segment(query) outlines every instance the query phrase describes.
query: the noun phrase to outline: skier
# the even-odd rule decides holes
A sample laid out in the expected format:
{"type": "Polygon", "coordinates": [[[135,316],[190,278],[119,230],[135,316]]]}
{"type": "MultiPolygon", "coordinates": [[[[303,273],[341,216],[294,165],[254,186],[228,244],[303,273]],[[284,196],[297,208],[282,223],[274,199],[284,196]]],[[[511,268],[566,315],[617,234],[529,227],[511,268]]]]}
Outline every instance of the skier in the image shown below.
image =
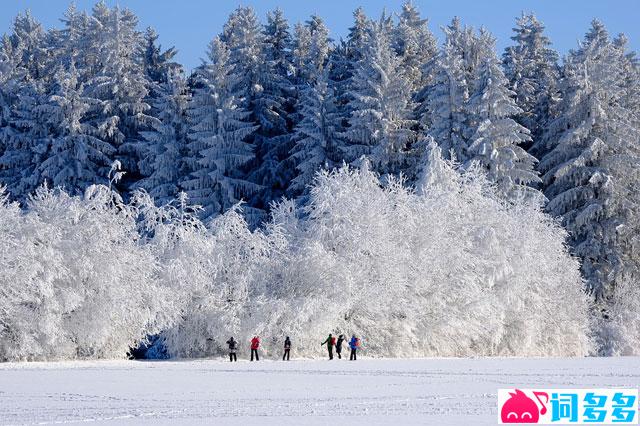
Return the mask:
{"type": "Polygon", "coordinates": [[[357,350],[360,346],[360,339],[359,339],[354,335],[352,335],[352,337],[349,343],[349,345],[351,349],[350,360],[357,360],[357,356],[356,354],[357,350]]]}
{"type": "Polygon", "coordinates": [[[254,359],[254,353],[256,361],[259,361],[258,350],[260,344],[260,340],[258,336],[254,336],[251,341],[251,359],[249,360],[253,361],[254,359]]]}
{"type": "Polygon", "coordinates": [[[228,345],[229,351],[230,362],[236,361],[237,363],[237,357],[236,353],[237,347],[237,343],[232,336],[230,339],[225,343],[228,345]]]}
{"type": "Polygon", "coordinates": [[[289,336],[287,336],[284,342],[284,353],[282,359],[284,361],[286,356],[286,360],[289,361],[291,345],[291,342],[289,336]]]}
{"type": "Polygon", "coordinates": [[[333,348],[335,345],[336,341],[335,337],[333,337],[331,333],[330,333],[328,337],[321,345],[327,344],[328,353],[329,357],[329,361],[333,359],[333,348]]]}
{"type": "Polygon", "coordinates": [[[343,334],[340,334],[338,337],[336,344],[336,353],[339,359],[341,359],[341,355],[342,345],[345,340],[346,340],[343,334]]]}

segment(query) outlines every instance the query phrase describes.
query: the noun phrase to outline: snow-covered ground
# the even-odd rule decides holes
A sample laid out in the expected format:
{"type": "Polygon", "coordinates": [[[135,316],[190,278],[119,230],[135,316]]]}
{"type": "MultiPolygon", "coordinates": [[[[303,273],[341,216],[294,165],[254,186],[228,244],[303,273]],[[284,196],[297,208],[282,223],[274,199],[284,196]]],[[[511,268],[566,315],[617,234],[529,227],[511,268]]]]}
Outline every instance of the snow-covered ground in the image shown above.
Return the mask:
{"type": "Polygon", "coordinates": [[[155,362],[120,361],[0,364],[0,425],[93,422],[111,424],[183,424],[338,425],[357,421],[362,424],[495,425],[497,421],[496,396],[497,388],[522,387],[637,387],[640,383],[640,358],[517,359],[363,359],[356,362],[319,360],[292,361],[288,363],[270,361],[229,363],[217,360],[155,362]]]}

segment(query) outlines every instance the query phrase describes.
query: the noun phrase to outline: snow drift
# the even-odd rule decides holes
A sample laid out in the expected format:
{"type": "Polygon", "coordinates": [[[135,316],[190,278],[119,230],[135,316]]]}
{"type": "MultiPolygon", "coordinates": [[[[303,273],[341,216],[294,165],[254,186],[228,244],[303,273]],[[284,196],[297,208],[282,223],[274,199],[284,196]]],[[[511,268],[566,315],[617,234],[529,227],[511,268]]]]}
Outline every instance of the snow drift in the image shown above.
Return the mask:
{"type": "Polygon", "coordinates": [[[4,200],[0,210],[0,293],[0,360],[124,357],[129,346],[159,331],[170,356],[201,357],[221,354],[230,334],[242,343],[255,334],[262,336],[266,353],[279,352],[284,335],[290,335],[300,356],[323,356],[319,344],[328,332],[359,335],[369,356],[574,356],[588,354],[588,297],[583,293],[578,261],[567,253],[564,230],[533,202],[524,199],[510,203],[502,202],[486,179],[474,169],[460,175],[432,146],[431,158],[415,192],[394,179],[383,185],[365,163],[361,169],[344,168],[318,174],[304,206],[286,200],[273,207],[272,220],[261,230],[251,231],[237,208],[204,225],[183,198],[168,206],[156,207],[148,195],[139,192],[127,205],[105,187],[91,187],[83,197],[71,197],[62,191],[42,188],[24,211],[4,200]]]}

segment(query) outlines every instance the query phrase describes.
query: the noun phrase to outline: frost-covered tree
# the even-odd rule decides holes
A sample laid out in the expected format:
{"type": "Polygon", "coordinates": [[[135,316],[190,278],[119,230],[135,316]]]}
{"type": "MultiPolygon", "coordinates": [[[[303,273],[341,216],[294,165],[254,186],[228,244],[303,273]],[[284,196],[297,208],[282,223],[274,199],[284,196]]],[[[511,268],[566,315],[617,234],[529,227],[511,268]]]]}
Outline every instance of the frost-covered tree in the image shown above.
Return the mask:
{"type": "Polygon", "coordinates": [[[422,19],[416,6],[411,3],[411,1],[408,1],[403,4],[398,23],[394,30],[393,39],[393,46],[401,60],[404,71],[407,79],[411,85],[412,92],[416,92],[421,89],[429,83],[429,79],[425,72],[428,71],[427,64],[437,55],[437,43],[435,38],[429,29],[427,19],[422,19]]]}
{"type": "Polygon", "coordinates": [[[464,53],[464,47],[461,40],[463,33],[459,20],[455,19],[448,27],[444,28],[445,36],[445,41],[441,50],[431,66],[432,84],[428,89],[421,110],[422,115],[420,119],[421,124],[435,139],[441,147],[446,158],[454,157],[459,161],[465,161],[468,156],[467,152],[468,144],[466,136],[467,117],[465,113],[465,105],[469,96],[463,65],[464,53]]]}
{"type": "Polygon", "coordinates": [[[204,217],[214,216],[224,212],[243,199],[248,199],[260,189],[257,185],[248,181],[240,168],[254,160],[253,148],[248,139],[257,128],[250,122],[250,113],[241,104],[241,100],[234,97],[232,84],[235,70],[229,65],[230,52],[225,43],[217,37],[209,44],[208,61],[196,70],[194,78],[196,82],[193,95],[187,111],[189,122],[188,146],[189,156],[186,160],[190,174],[182,183],[192,201],[204,207],[204,217]]]}
{"type": "MultiPolygon", "coordinates": [[[[183,73],[182,66],[173,60],[178,51],[173,47],[163,51],[162,47],[158,42],[158,35],[153,28],[148,27],[143,36],[140,55],[142,61],[142,65],[146,79],[147,95],[144,100],[149,106],[147,113],[152,118],[147,120],[147,127],[156,128],[156,122],[153,118],[158,118],[164,113],[160,108],[165,102],[162,98],[166,98],[168,90],[173,91],[166,87],[172,77],[183,73]]],[[[143,150],[140,155],[141,157],[150,155],[143,150]]],[[[141,174],[145,176],[145,171],[140,169],[141,174]]]]}
{"type": "Polygon", "coordinates": [[[623,56],[621,59],[621,65],[622,81],[621,86],[623,91],[622,95],[621,104],[631,112],[636,120],[640,120],[640,62],[635,51],[628,51],[628,38],[623,34],[619,34],[613,41],[615,46],[623,56]]]}
{"type": "Polygon", "coordinates": [[[295,125],[291,138],[291,147],[287,165],[294,170],[287,192],[291,197],[302,194],[318,169],[330,165],[329,154],[336,154],[337,131],[339,124],[334,90],[329,79],[329,66],[330,45],[329,32],[322,19],[314,15],[304,24],[296,24],[293,53],[295,68],[294,83],[296,84],[297,98],[295,116],[295,125]]]}
{"type": "MultiPolygon", "coordinates": [[[[342,133],[348,125],[349,118],[351,114],[350,107],[352,98],[350,88],[352,84],[354,72],[358,62],[362,57],[364,51],[365,41],[367,37],[369,22],[361,6],[353,12],[354,22],[353,26],[349,28],[349,32],[346,39],[339,42],[330,52],[329,60],[330,64],[329,68],[329,80],[336,96],[337,118],[337,129],[342,133]]],[[[340,144],[344,143],[344,139],[340,144]]]]}
{"type": "Polygon", "coordinates": [[[349,105],[350,112],[349,125],[344,134],[348,142],[343,148],[345,159],[351,162],[358,161],[362,155],[369,157],[375,169],[382,174],[395,174],[400,172],[405,165],[404,152],[413,139],[411,114],[412,108],[410,86],[406,79],[399,59],[391,47],[389,30],[386,21],[382,19],[370,27],[363,58],[358,62],[350,88],[352,98],[349,105]]]}
{"type": "Polygon", "coordinates": [[[596,318],[597,336],[597,345],[600,353],[609,356],[630,356],[640,354],[640,317],[637,312],[640,304],[640,287],[632,277],[628,276],[617,282],[615,287],[612,291],[607,306],[606,315],[596,318]]]}
{"type": "Polygon", "coordinates": [[[472,172],[461,175],[452,169],[442,172],[418,196],[394,180],[381,188],[379,177],[365,168],[361,170],[345,169],[320,174],[310,192],[308,202],[298,210],[287,202],[274,209],[272,233],[284,233],[285,248],[275,252],[283,262],[271,266],[274,270],[262,279],[275,282],[268,289],[279,301],[270,301],[251,317],[268,318],[249,328],[268,336],[284,332],[296,338],[299,353],[316,357],[317,343],[313,337],[325,330],[362,336],[369,353],[399,356],[434,355],[487,355],[586,354],[590,347],[588,339],[587,298],[582,289],[578,260],[568,255],[564,243],[565,231],[535,205],[518,201],[513,206],[501,202],[486,180],[472,172]],[[286,309],[292,302],[296,310],[286,309]]]}
{"type": "Polygon", "coordinates": [[[48,102],[35,109],[46,115],[51,133],[51,145],[38,166],[42,179],[52,187],[64,187],[69,195],[83,194],[86,188],[94,184],[107,184],[110,165],[114,150],[111,145],[97,137],[98,131],[87,119],[89,110],[100,107],[101,101],[84,95],[84,87],[79,81],[79,76],[74,64],[72,63],[69,70],[61,69],[57,72],[55,89],[48,102]]]}
{"type": "Polygon", "coordinates": [[[88,35],[89,51],[84,54],[95,53],[96,64],[91,64],[94,68],[85,87],[88,95],[103,101],[99,108],[90,111],[94,127],[99,129],[99,137],[109,143],[116,151],[116,157],[122,164],[126,172],[124,180],[117,186],[125,191],[140,178],[138,163],[143,155],[144,144],[139,132],[147,129],[153,119],[148,114],[151,106],[145,101],[149,91],[142,61],[138,59],[137,53],[141,51],[142,37],[136,27],[138,22],[137,18],[130,10],[117,7],[110,9],[103,3],[99,3],[94,7],[88,35]]]}
{"type": "MultiPolygon", "coordinates": [[[[272,64],[273,73],[279,81],[283,100],[282,109],[286,124],[287,130],[291,129],[295,120],[293,117],[296,100],[295,91],[296,93],[295,85],[292,80],[296,73],[293,56],[293,40],[289,28],[289,24],[284,15],[283,11],[279,8],[267,13],[267,22],[264,27],[264,49],[266,60],[272,64]]],[[[288,141],[284,141],[285,146],[289,141],[288,141]]]]}
{"type": "Polygon", "coordinates": [[[300,24],[296,25],[295,31],[294,60],[296,70],[296,82],[301,85],[310,84],[314,84],[325,68],[330,52],[330,44],[329,31],[321,18],[314,14],[304,25],[300,24]]]}
{"type": "Polygon", "coordinates": [[[212,221],[210,231],[196,224],[186,227],[178,222],[177,227],[181,234],[172,241],[172,250],[164,252],[166,261],[177,274],[169,275],[187,290],[184,315],[163,333],[166,347],[172,356],[187,357],[211,356],[222,352],[230,333],[239,341],[248,341],[254,333],[259,332],[260,321],[267,319],[269,314],[260,309],[266,302],[259,300],[264,293],[264,284],[259,284],[261,272],[271,260],[269,242],[260,231],[252,232],[240,211],[232,209],[212,221]],[[194,263],[188,259],[201,258],[202,262],[194,263]],[[179,228],[187,228],[185,232],[179,228]]]}
{"type": "Polygon", "coordinates": [[[141,132],[148,145],[139,166],[140,170],[146,177],[136,184],[141,187],[145,188],[156,201],[163,204],[167,203],[175,199],[180,191],[180,183],[183,179],[186,172],[185,158],[187,154],[187,104],[189,100],[189,96],[184,77],[176,71],[169,70],[167,77],[167,82],[158,87],[159,93],[156,98],[154,107],[158,112],[157,120],[152,121],[153,130],[141,132]]]}
{"type": "Polygon", "coordinates": [[[477,122],[474,122],[474,112],[469,110],[469,100],[479,86],[480,69],[487,58],[495,58],[495,40],[488,31],[482,28],[476,33],[472,27],[463,26],[458,18],[454,18],[450,24],[444,28],[445,42],[437,57],[429,63],[427,72],[432,80],[432,84],[427,86],[417,95],[417,99],[421,104],[417,109],[421,127],[426,132],[432,135],[440,146],[445,157],[464,163],[468,161],[472,155],[469,151],[471,140],[477,128],[477,122]]]}
{"type": "Polygon", "coordinates": [[[267,13],[267,21],[264,30],[265,55],[268,61],[272,61],[275,72],[281,76],[286,76],[294,72],[292,62],[292,38],[289,29],[289,24],[284,15],[283,11],[278,8],[267,13]]]}
{"type": "Polygon", "coordinates": [[[637,118],[624,100],[624,54],[610,39],[602,23],[595,20],[578,49],[571,51],[565,63],[561,88],[563,97],[558,118],[551,122],[545,138],[547,153],[540,162],[539,168],[543,174],[544,193],[549,200],[547,210],[555,216],[560,217],[570,236],[569,242],[574,253],[582,259],[582,271],[589,289],[601,303],[609,298],[618,283],[638,273],[637,240],[638,194],[637,187],[640,177],[639,131],[637,118]]]}
{"type": "Polygon", "coordinates": [[[49,77],[46,72],[46,35],[41,25],[28,13],[16,16],[11,35],[4,36],[0,48],[0,78],[2,82],[0,90],[0,104],[2,104],[2,114],[0,120],[0,183],[6,185],[13,199],[24,200],[38,185],[37,165],[40,157],[47,148],[48,134],[45,117],[34,110],[40,105],[46,102],[46,93],[49,82],[49,77]]]}
{"type": "Polygon", "coordinates": [[[180,72],[181,66],[173,60],[178,51],[173,47],[163,51],[158,42],[158,34],[153,28],[148,27],[144,34],[142,57],[144,72],[150,82],[160,84],[168,82],[170,76],[175,75],[180,72]]]}
{"type": "MultiPolygon", "coordinates": [[[[284,108],[285,100],[283,96],[287,82],[274,72],[275,61],[267,59],[265,52],[265,36],[254,10],[249,7],[239,7],[230,16],[223,29],[221,39],[229,48],[229,67],[233,70],[230,79],[230,94],[251,114],[250,119],[259,127],[251,136],[249,141],[254,147],[255,160],[246,166],[246,172],[252,181],[264,188],[249,201],[251,206],[263,210],[267,208],[272,199],[279,197],[286,188],[285,178],[278,174],[278,166],[287,153],[287,144],[288,134],[286,115],[284,108]]],[[[249,220],[256,225],[262,219],[257,210],[253,210],[257,215],[249,220]]]]}
{"type": "Polygon", "coordinates": [[[108,9],[104,3],[98,3],[93,9],[92,16],[85,11],[78,11],[74,4],[70,5],[61,20],[64,26],[58,33],[59,39],[59,44],[57,52],[58,59],[62,64],[69,65],[73,61],[80,76],[80,83],[86,83],[98,73],[101,68],[99,56],[100,48],[102,41],[101,34],[95,32],[96,23],[92,21],[98,16],[102,16],[106,14],[108,9]]]}
{"type": "Polygon", "coordinates": [[[16,80],[16,60],[12,58],[10,44],[7,36],[5,35],[0,46],[0,159],[4,151],[10,135],[9,123],[13,106],[17,98],[17,94],[20,86],[16,80]]]}
{"type": "Polygon", "coordinates": [[[48,116],[43,106],[47,101],[47,95],[46,90],[38,80],[31,83],[22,82],[16,101],[10,113],[8,126],[3,133],[5,144],[4,152],[0,160],[0,175],[2,183],[7,186],[14,199],[24,202],[40,183],[39,165],[50,146],[52,133],[48,123],[48,116]]]}
{"type": "Polygon", "coordinates": [[[332,88],[329,86],[328,73],[326,71],[319,75],[302,90],[301,98],[299,104],[301,108],[300,114],[301,120],[295,128],[294,140],[296,141],[291,156],[297,172],[288,189],[289,195],[296,196],[306,191],[318,170],[323,168],[330,169],[334,166],[337,153],[336,111],[335,98],[332,88]]]}
{"type": "Polygon", "coordinates": [[[441,191],[454,190],[459,183],[461,178],[458,173],[453,162],[448,162],[443,157],[441,148],[430,135],[415,144],[420,146],[420,150],[423,154],[417,168],[415,183],[415,187],[417,195],[423,195],[429,191],[441,191]]]}
{"type": "MultiPolygon", "coordinates": [[[[152,333],[160,333],[169,355],[187,357],[222,355],[229,332],[241,342],[256,334],[271,336],[290,335],[296,339],[299,355],[314,357],[318,355],[316,335],[325,330],[361,335],[371,356],[581,356],[589,352],[587,296],[583,293],[578,261],[569,255],[564,244],[566,232],[532,202],[503,203],[483,175],[470,171],[459,173],[440,157],[436,146],[432,143],[419,195],[391,177],[384,186],[364,161],[361,170],[345,168],[319,174],[303,206],[287,201],[276,205],[265,229],[252,232],[237,207],[218,217],[207,228],[181,193],[176,203],[157,207],[146,193],[135,193],[129,205],[105,186],[91,186],[82,197],[71,197],[59,190],[40,189],[23,212],[0,191],[0,262],[0,278],[5,284],[0,290],[0,360],[32,360],[124,357],[129,347],[152,333]]],[[[264,345],[268,355],[279,345],[264,345]]]]}
{"type": "Polygon", "coordinates": [[[61,191],[41,188],[29,202],[27,212],[21,212],[16,205],[8,204],[4,192],[0,197],[0,242],[5,249],[0,252],[2,265],[16,265],[0,268],[0,279],[3,283],[0,293],[0,360],[45,360],[91,358],[124,358],[131,346],[166,327],[179,312],[180,306],[159,278],[153,251],[139,245],[134,209],[120,202],[119,197],[104,186],[91,186],[82,197],[72,197],[61,191]]]}
{"type": "Polygon", "coordinates": [[[46,79],[46,66],[48,63],[47,56],[46,33],[40,23],[36,21],[28,10],[23,14],[18,14],[14,20],[13,25],[12,32],[9,38],[14,54],[17,56],[19,65],[25,73],[24,77],[27,82],[31,82],[41,79],[46,79]]]}
{"type": "MultiPolygon", "coordinates": [[[[543,132],[547,124],[553,117],[553,110],[558,100],[557,86],[559,77],[558,58],[557,52],[550,48],[551,42],[544,32],[544,26],[533,14],[523,15],[516,22],[516,26],[513,30],[515,34],[511,38],[516,44],[507,48],[503,56],[503,60],[506,76],[509,81],[509,87],[515,94],[516,105],[523,111],[517,115],[516,120],[531,132],[532,140],[534,146],[540,141],[543,132]]],[[[537,153],[535,147],[533,152],[541,158],[545,153],[537,153]]]]}
{"type": "Polygon", "coordinates": [[[478,71],[477,85],[473,94],[468,101],[467,111],[473,115],[471,119],[475,129],[467,151],[468,157],[467,164],[478,164],[487,174],[488,178],[496,184],[500,192],[506,197],[512,199],[526,193],[533,195],[538,192],[527,186],[541,181],[534,169],[536,159],[525,151],[521,144],[530,140],[530,131],[514,120],[515,116],[522,111],[515,103],[514,94],[507,86],[508,82],[504,75],[496,54],[486,57],[478,71]]]}

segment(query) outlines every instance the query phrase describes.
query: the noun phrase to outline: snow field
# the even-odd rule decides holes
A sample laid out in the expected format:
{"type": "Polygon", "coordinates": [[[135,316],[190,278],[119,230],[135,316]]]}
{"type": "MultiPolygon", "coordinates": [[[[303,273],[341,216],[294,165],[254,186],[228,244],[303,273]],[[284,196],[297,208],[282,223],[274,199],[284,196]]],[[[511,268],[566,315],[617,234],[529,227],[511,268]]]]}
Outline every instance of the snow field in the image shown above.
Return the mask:
{"type": "Polygon", "coordinates": [[[243,360],[233,364],[219,360],[150,362],[114,361],[86,362],[14,363],[0,364],[0,425],[69,424],[90,422],[98,424],[164,424],[321,425],[353,423],[372,425],[422,424],[427,425],[497,425],[496,389],[516,386],[528,388],[535,387],[579,388],[590,387],[637,387],[640,382],[640,358],[615,358],[586,358],[524,359],[518,358],[440,359],[365,359],[354,362],[334,360],[295,360],[288,363],[270,360],[253,363],[243,360]]]}

